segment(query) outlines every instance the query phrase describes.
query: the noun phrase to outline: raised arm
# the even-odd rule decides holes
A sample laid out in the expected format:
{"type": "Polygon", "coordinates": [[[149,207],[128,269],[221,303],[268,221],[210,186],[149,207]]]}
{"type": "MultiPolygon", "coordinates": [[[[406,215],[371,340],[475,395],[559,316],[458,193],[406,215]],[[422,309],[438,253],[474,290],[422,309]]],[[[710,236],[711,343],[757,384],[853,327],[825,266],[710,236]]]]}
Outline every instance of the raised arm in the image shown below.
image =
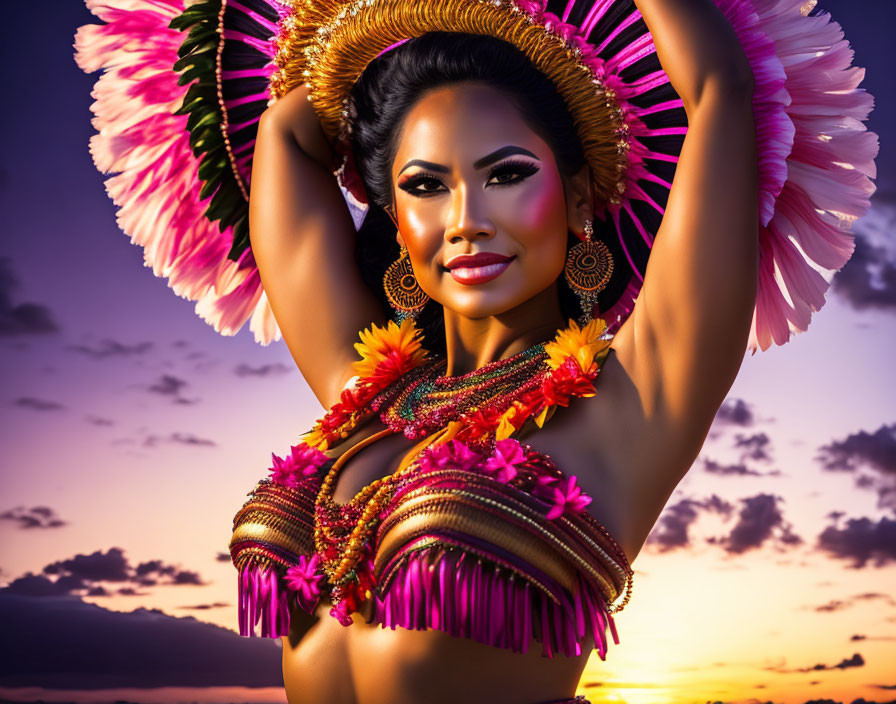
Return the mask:
{"type": "Polygon", "coordinates": [[[325,408],[337,400],[341,389],[350,376],[358,331],[374,322],[382,324],[383,313],[371,292],[364,286],[353,255],[356,234],[349,212],[332,170],[334,156],[302,86],[290,92],[265,112],[260,121],[253,162],[250,207],[251,244],[265,291],[287,346],[307,382],[325,408]]]}
{"type": "Polygon", "coordinates": [[[654,38],[659,60],[684,104],[689,124],[662,224],[654,242],[641,291],[632,314],[617,334],[614,346],[638,393],[644,417],[658,442],[672,442],[699,449],[713,417],[734,380],[744,356],[755,301],[758,264],[757,164],[752,106],[752,74],[733,29],[711,0],[634,0],[654,38]]]}

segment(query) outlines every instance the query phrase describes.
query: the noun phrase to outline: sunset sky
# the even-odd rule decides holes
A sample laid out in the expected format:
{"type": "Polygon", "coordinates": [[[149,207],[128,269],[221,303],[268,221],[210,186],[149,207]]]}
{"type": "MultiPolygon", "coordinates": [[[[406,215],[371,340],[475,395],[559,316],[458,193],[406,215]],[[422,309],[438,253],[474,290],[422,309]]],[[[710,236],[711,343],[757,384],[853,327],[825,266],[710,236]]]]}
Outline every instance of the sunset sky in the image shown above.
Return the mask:
{"type": "MultiPolygon", "coordinates": [[[[4,225],[0,253],[0,439],[3,449],[0,473],[0,698],[28,701],[282,702],[279,642],[236,636],[236,575],[227,553],[233,515],[269,465],[271,452],[282,453],[322,412],[281,342],[261,348],[246,329],[230,338],[217,334],[143,265],[141,250],[116,228],[114,211],[88,153],[90,91],[96,76],[82,75],[71,57],[74,29],[94,20],[79,1],[34,2],[3,3],[0,189],[4,225]]],[[[800,704],[811,700],[889,702],[896,700],[896,306],[896,98],[893,78],[896,5],[892,0],[819,0],[844,27],[877,105],[868,126],[882,138],[872,211],[856,224],[857,255],[835,278],[827,303],[805,334],[766,352],[747,357],[696,463],[671,498],[635,564],[633,597],[617,620],[621,642],[602,663],[595,653],[579,689],[596,704],[689,704],[693,702],[800,704]]]]}

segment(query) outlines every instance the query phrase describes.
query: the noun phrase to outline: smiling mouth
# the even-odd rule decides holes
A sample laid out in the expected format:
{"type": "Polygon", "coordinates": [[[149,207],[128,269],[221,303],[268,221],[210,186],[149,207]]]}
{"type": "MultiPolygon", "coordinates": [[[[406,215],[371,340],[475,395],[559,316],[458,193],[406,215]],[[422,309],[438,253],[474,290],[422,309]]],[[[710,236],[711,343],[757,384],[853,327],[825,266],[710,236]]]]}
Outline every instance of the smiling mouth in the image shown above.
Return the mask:
{"type": "Polygon", "coordinates": [[[461,255],[450,260],[445,267],[449,272],[454,280],[465,285],[473,285],[485,283],[494,279],[506,270],[515,257],[508,257],[492,253],[482,253],[474,255],[461,255]]]}

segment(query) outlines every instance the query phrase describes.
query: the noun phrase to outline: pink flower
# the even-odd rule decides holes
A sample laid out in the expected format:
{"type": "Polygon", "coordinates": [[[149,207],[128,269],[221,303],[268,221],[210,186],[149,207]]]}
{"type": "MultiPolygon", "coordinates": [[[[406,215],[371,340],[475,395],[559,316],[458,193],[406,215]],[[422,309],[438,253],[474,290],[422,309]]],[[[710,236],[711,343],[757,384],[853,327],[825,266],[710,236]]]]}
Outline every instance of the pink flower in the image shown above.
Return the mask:
{"type": "Polygon", "coordinates": [[[428,448],[421,461],[424,471],[432,472],[447,468],[468,471],[481,463],[482,457],[463,442],[453,439],[446,443],[428,448]]]}
{"type": "Polygon", "coordinates": [[[306,477],[316,474],[318,470],[327,460],[326,455],[319,450],[310,446],[305,443],[291,447],[291,459],[296,473],[306,477]]]}
{"type": "Polygon", "coordinates": [[[484,468],[486,472],[495,476],[498,481],[506,483],[513,479],[518,473],[516,466],[525,462],[526,458],[521,446],[517,440],[510,438],[496,442],[495,453],[487,461],[484,468]]]}
{"type": "Polygon", "coordinates": [[[565,487],[554,487],[554,504],[546,516],[549,520],[553,520],[559,517],[568,509],[570,512],[579,513],[583,512],[585,508],[592,500],[592,498],[583,493],[581,489],[576,483],[576,476],[572,475],[567,479],[565,487]]]}
{"type": "Polygon", "coordinates": [[[320,582],[323,578],[323,574],[319,571],[320,561],[318,554],[314,554],[310,558],[304,555],[300,556],[298,563],[287,570],[285,576],[285,582],[288,589],[295,592],[297,602],[301,608],[310,613],[315,609],[320,596],[320,582]]]}
{"type": "Polygon", "coordinates": [[[291,447],[291,454],[285,458],[281,458],[272,453],[273,466],[269,469],[272,473],[271,479],[274,483],[295,488],[305,478],[316,474],[321,465],[327,460],[326,455],[318,450],[304,443],[291,447]]]}

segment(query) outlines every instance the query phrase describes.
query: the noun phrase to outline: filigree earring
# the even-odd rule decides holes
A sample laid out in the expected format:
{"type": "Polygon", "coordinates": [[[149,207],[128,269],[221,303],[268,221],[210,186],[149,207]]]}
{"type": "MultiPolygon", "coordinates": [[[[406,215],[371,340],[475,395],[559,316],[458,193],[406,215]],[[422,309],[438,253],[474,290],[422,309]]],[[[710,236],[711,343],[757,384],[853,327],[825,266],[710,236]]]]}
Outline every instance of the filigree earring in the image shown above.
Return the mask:
{"type": "Polygon", "coordinates": [[[429,300],[426,293],[420,288],[412,268],[406,247],[402,246],[399,258],[388,267],[383,278],[383,283],[386,296],[391,306],[395,309],[396,318],[399,322],[409,317],[414,320],[429,300]]]}
{"type": "Polygon", "coordinates": [[[584,229],[585,239],[574,246],[569,250],[564,271],[566,281],[579,298],[583,314],[579,324],[584,325],[592,319],[599,292],[607,286],[613,271],[613,259],[608,247],[601,241],[592,241],[593,233],[593,225],[591,220],[586,220],[584,229]]]}

